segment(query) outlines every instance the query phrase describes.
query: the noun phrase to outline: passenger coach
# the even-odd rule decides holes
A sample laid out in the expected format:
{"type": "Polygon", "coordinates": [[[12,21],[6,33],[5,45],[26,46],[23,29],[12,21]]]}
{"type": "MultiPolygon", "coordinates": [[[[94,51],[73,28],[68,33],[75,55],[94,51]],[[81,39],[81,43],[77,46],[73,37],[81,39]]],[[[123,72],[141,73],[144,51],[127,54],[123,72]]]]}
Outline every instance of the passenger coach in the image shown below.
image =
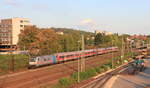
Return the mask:
{"type": "Polygon", "coordinates": [[[82,57],[90,57],[96,55],[104,54],[106,53],[118,51],[118,47],[110,47],[106,48],[103,48],[93,49],[78,51],[71,52],[57,53],[53,55],[38,56],[36,57],[30,58],[29,63],[29,68],[33,68],[42,66],[52,64],[54,64],[67,61],[76,59],[80,59],[82,57]]]}

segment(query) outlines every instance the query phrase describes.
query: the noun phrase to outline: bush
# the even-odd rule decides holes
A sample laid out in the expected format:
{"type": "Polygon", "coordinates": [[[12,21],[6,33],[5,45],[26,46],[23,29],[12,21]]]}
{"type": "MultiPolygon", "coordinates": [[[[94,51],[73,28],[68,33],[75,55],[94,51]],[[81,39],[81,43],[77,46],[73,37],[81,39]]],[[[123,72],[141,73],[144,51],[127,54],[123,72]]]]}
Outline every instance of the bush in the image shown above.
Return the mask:
{"type": "Polygon", "coordinates": [[[90,77],[95,76],[97,72],[96,71],[93,67],[92,69],[90,69],[86,71],[89,78],[90,77]]]}
{"type": "Polygon", "coordinates": [[[16,71],[27,68],[28,64],[28,59],[30,58],[26,55],[0,55],[0,75],[2,75],[6,74],[11,70],[10,65],[11,67],[12,57],[14,60],[14,70],[16,71]]]}
{"type": "Polygon", "coordinates": [[[104,71],[106,71],[112,68],[112,64],[110,62],[107,64],[105,64],[100,67],[104,69],[104,71]]]}
{"type": "MultiPolygon", "coordinates": [[[[105,64],[101,65],[101,66],[86,70],[87,71],[81,72],[79,73],[80,75],[80,81],[85,80],[96,75],[97,73],[101,73],[111,69],[112,67],[112,58],[110,61],[109,59],[107,64],[105,64]]],[[[70,86],[71,84],[76,83],[77,83],[78,80],[78,72],[76,72],[72,74],[70,78],[63,78],[59,80],[59,84],[58,84],[53,88],[66,88],[70,86]]],[[[120,65],[121,65],[121,59],[119,55],[118,57],[114,58],[113,57],[114,61],[114,67],[112,68],[115,68],[120,65]]]]}
{"type": "Polygon", "coordinates": [[[73,78],[76,83],[78,80],[78,72],[76,72],[72,74],[71,76],[72,80],[73,78]]]}
{"type": "Polygon", "coordinates": [[[87,72],[80,72],[80,80],[84,80],[88,78],[88,76],[87,72]]]}
{"type": "Polygon", "coordinates": [[[69,78],[61,78],[59,81],[60,85],[63,87],[67,87],[72,84],[72,80],[69,78]]]}
{"type": "Polygon", "coordinates": [[[99,67],[95,67],[95,71],[98,73],[101,73],[103,70],[99,67]]]}

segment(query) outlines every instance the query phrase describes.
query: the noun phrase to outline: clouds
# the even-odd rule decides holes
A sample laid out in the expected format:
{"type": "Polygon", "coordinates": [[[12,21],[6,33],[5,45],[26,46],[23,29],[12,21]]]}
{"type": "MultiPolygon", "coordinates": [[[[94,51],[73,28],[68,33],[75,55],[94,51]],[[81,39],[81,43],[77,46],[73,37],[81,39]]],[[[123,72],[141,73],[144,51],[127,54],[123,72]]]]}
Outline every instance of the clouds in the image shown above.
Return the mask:
{"type": "Polygon", "coordinates": [[[84,25],[91,24],[95,24],[93,20],[88,18],[89,19],[85,19],[80,22],[80,25],[84,25]]]}
{"type": "Polygon", "coordinates": [[[97,24],[96,23],[93,19],[88,18],[86,19],[81,20],[78,24],[77,22],[76,28],[79,29],[87,31],[91,31],[92,32],[97,28],[97,24]]]}
{"type": "Polygon", "coordinates": [[[4,0],[4,3],[7,5],[16,7],[19,6],[19,5],[16,0],[4,0]]]}
{"type": "Polygon", "coordinates": [[[111,28],[112,30],[112,24],[101,22],[99,22],[95,20],[88,18],[86,19],[84,19],[79,22],[77,26],[77,29],[79,29],[87,31],[94,32],[96,30],[103,30],[110,31],[111,28]]]}

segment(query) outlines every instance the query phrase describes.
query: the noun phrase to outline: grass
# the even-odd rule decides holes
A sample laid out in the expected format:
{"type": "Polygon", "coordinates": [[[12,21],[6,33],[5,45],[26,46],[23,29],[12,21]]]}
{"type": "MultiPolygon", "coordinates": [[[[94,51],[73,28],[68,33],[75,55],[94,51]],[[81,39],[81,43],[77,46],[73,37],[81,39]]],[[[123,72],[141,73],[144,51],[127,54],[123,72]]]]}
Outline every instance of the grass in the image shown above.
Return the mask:
{"type": "Polygon", "coordinates": [[[2,75],[6,74],[11,71],[12,65],[12,57],[14,60],[14,71],[16,71],[27,68],[28,64],[28,58],[30,58],[26,55],[0,55],[0,75],[2,75]]]}

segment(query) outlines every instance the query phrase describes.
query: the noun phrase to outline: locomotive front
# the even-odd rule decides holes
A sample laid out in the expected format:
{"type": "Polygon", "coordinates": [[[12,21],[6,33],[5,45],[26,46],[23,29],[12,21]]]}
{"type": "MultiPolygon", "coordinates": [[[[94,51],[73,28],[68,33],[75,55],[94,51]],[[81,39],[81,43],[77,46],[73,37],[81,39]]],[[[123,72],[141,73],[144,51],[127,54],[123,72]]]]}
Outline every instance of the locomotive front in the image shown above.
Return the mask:
{"type": "Polygon", "coordinates": [[[29,70],[31,68],[35,68],[37,64],[37,57],[33,58],[30,58],[29,61],[29,68],[28,66],[29,70]]]}

